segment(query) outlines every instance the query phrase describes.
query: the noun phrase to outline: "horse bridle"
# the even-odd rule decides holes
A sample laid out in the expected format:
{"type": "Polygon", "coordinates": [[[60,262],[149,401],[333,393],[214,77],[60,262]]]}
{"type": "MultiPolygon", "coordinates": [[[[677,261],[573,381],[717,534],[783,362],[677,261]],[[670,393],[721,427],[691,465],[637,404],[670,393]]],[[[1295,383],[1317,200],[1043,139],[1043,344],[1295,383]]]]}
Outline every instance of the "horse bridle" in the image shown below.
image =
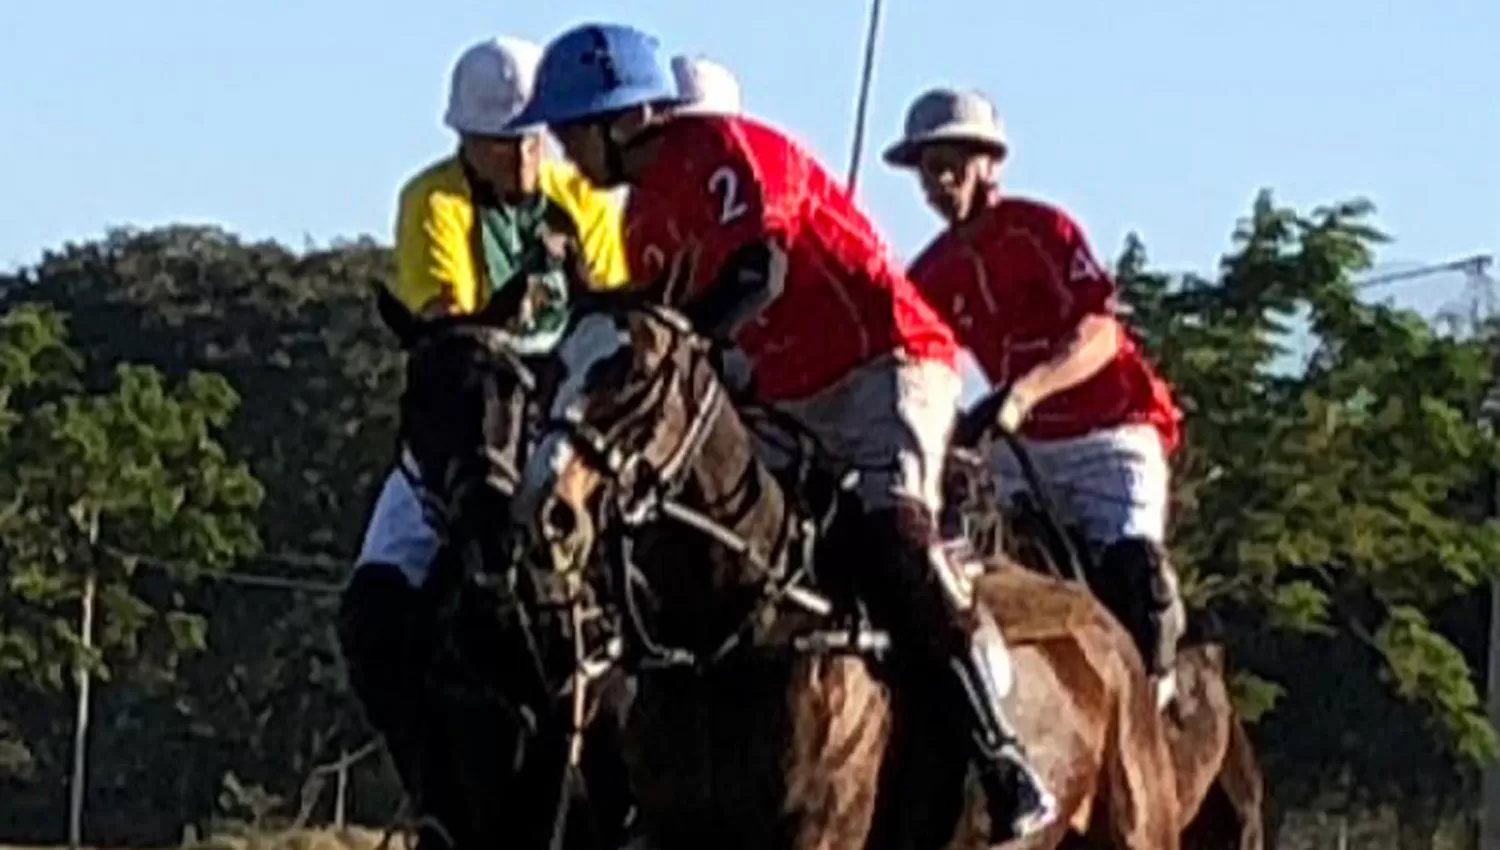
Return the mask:
{"type": "MultiPolygon", "coordinates": [[[[628,453],[617,444],[622,432],[648,418],[660,414],[674,381],[683,378],[683,357],[670,357],[648,380],[640,395],[644,403],[629,411],[601,433],[575,412],[547,420],[544,431],[560,431],[579,454],[610,482],[615,497],[601,500],[599,526],[611,551],[615,586],[639,669],[690,668],[701,671],[715,665],[740,647],[767,610],[787,597],[822,614],[827,609],[800,585],[809,577],[815,539],[812,520],[797,517],[789,505],[773,545],[765,552],[723,523],[685,504],[679,497],[687,482],[687,474],[728,402],[727,392],[717,377],[709,382],[706,396],[696,406],[682,437],[659,464],[653,464],[644,452],[628,453]],[[667,646],[654,638],[642,615],[636,592],[650,592],[649,582],[633,558],[636,536],[646,527],[665,519],[706,535],[750,563],[764,575],[757,603],[711,652],[701,656],[686,648],[667,646]],[[796,569],[789,569],[788,545],[799,536],[805,547],[796,569]]],[[[712,367],[708,360],[712,343],[695,332],[682,315],[656,304],[633,305],[665,324],[674,335],[674,349],[685,337],[692,348],[686,369],[712,367]]]]}
{"type": "MultiPolygon", "coordinates": [[[[441,539],[446,540],[457,505],[461,504],[474,487],[482,483],[508,498],[514,497],[522,479],[517,467],[486,439],[475,450],[474,456],[457,455],[449,459],[438,481],[430,483],[418,480],[404,462],[398,463],[398,468],[418,495],[424,514],[441,539]],[[476,468],[482,471],[477,475],[468,474],[476,468]]],[[[531,397],[539,384],[536,374],[511,345],[512,337],[508,332],[491,326],[455,323],[434,330],[415,343],[410,349],[409,356],[418,356],[435,345],[455,339],[467,339],[477,342],[498,366],[513,377],[525,397],[531,397]]],[[[486,369],[480,379],[486,420],[504,403],[499,390],[497,375],[486,369]]],[[[529,443],[523,421],[519,426],[517,453],[522,453],[529,443]]],[[[403,423],[399,440],[403,446],[407,444],[407,425],[403,423]]]]}

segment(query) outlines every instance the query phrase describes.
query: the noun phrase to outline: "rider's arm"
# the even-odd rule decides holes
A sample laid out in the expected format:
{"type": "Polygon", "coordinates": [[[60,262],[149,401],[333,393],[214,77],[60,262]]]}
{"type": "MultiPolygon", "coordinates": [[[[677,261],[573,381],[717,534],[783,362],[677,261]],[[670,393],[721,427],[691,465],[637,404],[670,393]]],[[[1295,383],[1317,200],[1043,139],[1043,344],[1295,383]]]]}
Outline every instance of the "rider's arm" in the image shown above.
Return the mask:
{"type": "Polygon", "coordinates": [[[1045,285],[1053,288],[1053,297],[1064,303],[1071,318],[1071,328],[1058,342],[1049,358],[1018,378],[1012,385],[1011,392],[1032,405],[1090,379],[1109,364],[1119,352],[1120,327],[1116,317],[1116,287],[1109,274],[1099,265],[1079,228],[1067,217],[1059,213],[1048,222],[1050,240],[1056,247],[1052,268],[1057,271],[1045,285]]]}
{"type": "Polygon", "coordinates": [[[549,160],[543,163],[541,176],[543,189],[550,198],[567,212],[572,220],[582,255],[588,266],[590,287],[599,290],[613,290],[623,287],[630,279],[622,237],[622,213],[619,206],[611,196],[597,189],[573,167],[567,163],[549,160]]]}
{"type": "Polygon", "coordinates": [[[1053,356],[1017,379],[1010,390],[1013,394],[1026,400],[1028,405],[1035,405],[1053,395],[1078,385],[1091,378],[1111,362],[1119,350],[1119,327],[1115,317],[1096,313],[1085,315],[1074,329],[1062,342],[1053,356]]]}
{"type": "Polygon", "coordinates": [[[701,332],[718,339],[732,339],[745,326],[778,299],[784,290],[787,265],[786,253],[777,239],[771,238],[749,243],[737,251],[724,263],[718,276],[702,295],[683,310],[701,332]]]}
{"type": "Polygon", "coordinates": [[[476,299],[476,272],[470,238],[474,217],[473,205],[460,170],[440,166],[417,176],[401,192],[395,238],[397,269],[394,294],[410,312],[421,316],[473,311],[476,299]]]}

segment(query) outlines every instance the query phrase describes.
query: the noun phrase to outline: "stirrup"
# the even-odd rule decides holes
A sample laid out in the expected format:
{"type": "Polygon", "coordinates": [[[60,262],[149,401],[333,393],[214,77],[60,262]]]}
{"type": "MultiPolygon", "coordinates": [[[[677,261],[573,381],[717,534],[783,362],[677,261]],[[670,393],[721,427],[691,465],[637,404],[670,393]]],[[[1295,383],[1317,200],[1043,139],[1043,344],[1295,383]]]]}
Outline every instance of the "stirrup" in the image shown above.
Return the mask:
{"type": "Polygon", "coordinates": [[[989,779],[983,783],[991,820],[989,838],[992,846],[1001,846],[1031,837],[1055,824],[1059,813],[1059,803],[1045,781],[1017,743],[1007,743],[982,770],[990,773],[989,779]],[[1004,813],[1009,819],[996,818],[997,810],[1007,805],[1011,810],[1004,813]]]}
{"type": "MultiPolygon", "coordinates": [[[[412,827],[415,835],[414,846],[420,846],[424,829],[444,843],[447,850],[454,850],[457,845],[452,835],[443,823],[435,817],[430,815],[424,815],[416,820],[412,827]]],[[[423,848],[423,850],[434,850],[434,848],[423,848]]]]}
{"type": "Polygon", "coordinates": [[[1177,698],[1178,684],[1176,671],[1172,670],[1163,675],[1150,677],[1152,686],[1155,706],[1159,712],[1163,712],[1173,705],[1177,698]]]}

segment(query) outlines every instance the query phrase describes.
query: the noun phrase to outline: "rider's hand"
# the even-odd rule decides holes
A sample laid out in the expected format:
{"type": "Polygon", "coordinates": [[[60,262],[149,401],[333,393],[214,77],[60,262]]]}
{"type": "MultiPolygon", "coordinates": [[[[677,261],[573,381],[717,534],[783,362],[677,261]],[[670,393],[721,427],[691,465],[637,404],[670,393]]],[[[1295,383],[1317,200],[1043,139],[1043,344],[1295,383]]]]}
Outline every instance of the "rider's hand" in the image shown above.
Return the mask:
{"type": "Polygon", "coordinates": [[[954,443],[965,447],[976,448],[982,439],[995,429],[1013,434],[1021,427],[1030,411],[1030,403],[1024,394],[1018,393],[1011,387],[1001,387],[961,414],[955,428],[954,443]]]}
{"type": "Polygon", "coordinates": [[[1030,412],[1030,404],[1028,399],[1013,386],[1010,391],[1006,393],[1003,403],[995,419],[995,423],[1002,432],[1014,434],[1018,432],[1030,412]]]}
{"type": "Polygon", "coordinates": [[[427,301],[418,313],[417,317],[424,320],[432,320],[457,315],[462,312],[456,298],[450,293],[445,292],[427,301]]]}

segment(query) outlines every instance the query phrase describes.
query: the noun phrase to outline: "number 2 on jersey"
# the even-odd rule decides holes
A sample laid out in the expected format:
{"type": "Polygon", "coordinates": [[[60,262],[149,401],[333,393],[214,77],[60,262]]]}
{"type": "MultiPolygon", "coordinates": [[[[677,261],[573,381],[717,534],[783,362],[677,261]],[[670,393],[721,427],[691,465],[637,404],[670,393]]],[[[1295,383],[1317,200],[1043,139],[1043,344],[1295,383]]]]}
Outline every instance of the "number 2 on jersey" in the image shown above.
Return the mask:
{"type": "Polygon", "coordinates": [[[707,186],[710,193],[718,198],[721,206],[719,224],[726,225],[748,212],[748,206],[740,197],[740,176],[736,170],[726,165],[718,168],[709,177],[707,186]]]}

